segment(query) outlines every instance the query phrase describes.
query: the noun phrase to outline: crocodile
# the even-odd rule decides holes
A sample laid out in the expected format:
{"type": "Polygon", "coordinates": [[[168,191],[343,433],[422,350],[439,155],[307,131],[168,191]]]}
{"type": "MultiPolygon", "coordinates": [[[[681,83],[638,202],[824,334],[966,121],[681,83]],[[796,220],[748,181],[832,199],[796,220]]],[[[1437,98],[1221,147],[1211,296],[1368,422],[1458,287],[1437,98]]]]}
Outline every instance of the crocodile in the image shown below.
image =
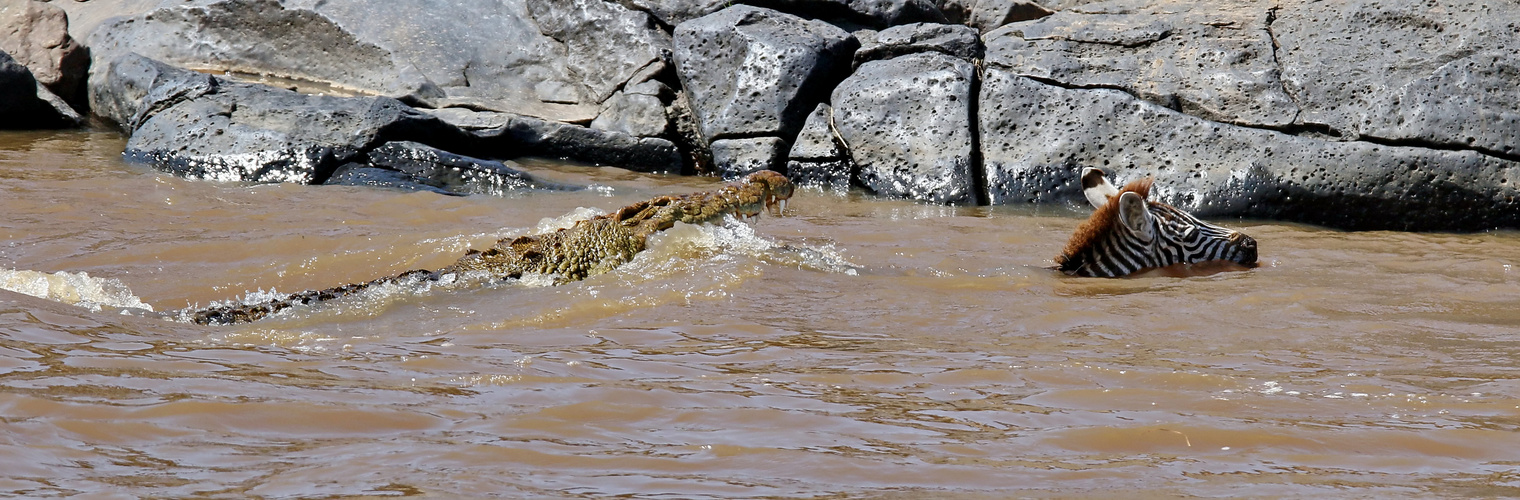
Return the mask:
{"type": "Polygon", "coordinates": [[[774,171],[758,171],[718,190],[680,195],[662,196],[632,204],[611,213],[576,222],[573,226],[545,233],[500,240],[486,251],[470,250],[453,264],[438,270],[412,270],[394,276],[318,290],[309,290],[258,303],[227,305],[181,311],[179,316],[197,324],[214,325],[252,322],[293,307],[325,302],[390,283],[438,282],[464,275],[487,275],[494,279],[520,278],[529,273],[551,276],[557,285],[608,272],[629,261],[646,247],[648,237],[682,222],[692,224],[718,222],[729,214],[745,220],[774,207],[782,211],[794,188],[786,177],[774,171]]]}

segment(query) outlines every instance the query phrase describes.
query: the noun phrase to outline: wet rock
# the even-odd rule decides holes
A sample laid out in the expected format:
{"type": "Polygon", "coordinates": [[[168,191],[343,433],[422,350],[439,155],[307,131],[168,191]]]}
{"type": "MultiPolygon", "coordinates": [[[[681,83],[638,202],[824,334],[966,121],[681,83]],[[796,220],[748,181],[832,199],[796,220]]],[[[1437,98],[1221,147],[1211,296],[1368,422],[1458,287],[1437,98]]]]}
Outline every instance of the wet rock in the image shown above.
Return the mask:
{"type": "Polygon", "coordinates": [[[833,130],[832,121],[833,110],[826,104],[820,104],[808,117],[789,153],[786,174],[795,184],[839,190],[848,189],[851,180],[852,165],[847,152],[833,130]]]}
{"type": "Polygon", "coordinates": [[[710,143],[713,161],[718,173],[728,180],[762,170],[770,170],[781,171],[785,162],[787,147],[786,141],[776,137],[758,137],[754,138],[722,139],[710,143]]]}
{"type": "Polygon", "coordinates": [[[850,157],[859,169],[858,181],[880,194],[941,203],[969,204],[977,202],[973,172],[972,91],[977,72],[971,62],[939,53],[918,53],[887,60],[867,62],[833,91],[834,126],[849,149],[850,157]]]}
{"type": "MultiPolygon", "coordinates": [[[[428,138],[443,143],[454,129],[393,99],[381,97],[353,97],[312,96],[261,85],[223,82],[131,54],[114,63],[107,75],[127,78],[101,87],[128,89],[143,96],[128,122],[134,125],[124,153],[127,159],[149,163],[155,167],[188,178],[227,181],[321,183],[339,166],[352,161],[388,137],[428,138]]],[[[127,95],[106,99],[122,117],[133,100],[127,95]]]]}
{"type": "Polygon", "coordinates": [[[336,175],[323,184],[350,183],[358,179],[392,182],[399,180],[431,187],[453,194],[482,194],[500,196],[513,192],[542,188],[568,189],[567,186],[543,183],[505,162],[479,159],[451,153],[414,142],[398,141],[386,143],[366,153],[368,163],[364,167],[394,171],[401,176],[390,176],[362,169],[345,172],[343,176],[336,175]]]}
{"type": "Polygon", "coordinates": [[[1271,3],[1252,0],[1223,0],[1183,3],[1154,0],[1121,0],[1077,7],[1032,21],[1010,24],[986,34],[987,65],[1072,88],[1119,88],[1154,103],[1211,120],[1259,127],[1284,128],[1294,123],[1300,109],[1284,88],[1274,56],[1272,36],[1268,29],[1271,3]]]}
{"type": "Polygon", "coordinates": [[[82,123],[82,117],[76,113],[60,98],[53,94],[33,77],[28,69],[13,59],[6,52],[0,52],[0,129],[31,129],[56,128],[76,126],[82,123]]]}
{"type": "Polygon", "coordinates": [[[979,34],[975,28],[961,25],[914,23],[890,28],[877,32],[856,32],[862,46],[854,53],[854,62],[856,66],[868,61],[894,58],[903,55],[922,52],[938,52],[964,59],[982,58],[983,50],[979,34]]]}
{"type": "MultiPolygon", "coordinates": [[[[643,91],[656,93],[655,95],[636,93],[617,92],[604,103],[602,111],[590,125],[590,128],[618,132],[638,137],[658,137],[666,135],[670,125],[665,112],[665,105],[658,96],[660,89],[647,86],[643,91]]],[[[658,82],[645,82],[654,85],[663,85],[658,82]]]]}
{"type": "Polygon", "coordinates": [[[674,37],[676,66],[702,134],[708,142],[725,138],[764,135],[794,137],[806,116],[848,69],[842,62],[847,61],[857,42],[848,33],[832,25],[766,9],[737,5],[714,14],[686,22],[676,27],[674,37]]]}
{"type": "Polygon", "coordinates": [[[84,84],[89,63],[88,52],[69,35],[67,15],[64,10],[54,5],[33,0],[12,0],[0,5],[0,51],[6,52],[16,61],[29,69],[36,80],[51,92],[83,110],[84,84]]]}
{"type": "Polygon", "coordinates": [[[1520,12],[1509,6],[1446,0],[1434,2],[1396,0],[1333,5],[1302,1],[1283,2],[1274,14],[1270,27],[1278,44],[1284,85],[1302,109],[1299,122],[1345,139],[1368,139],[1482,151],[1513,159],[1520,156],[1520,53],[1520,12]]]}
{"type": "Polygon", "coordinates": [[[1156,177],[1156,194],[1162,200],[1202,216],[1242,216],[1300,221],[1347,229],[1474,230],[1520,225],[1520,193],[1516,193],[1520,163],[1474,152],[1325,140],[1215,122],[1184,114],[1112,89],[1070,89],[1049,85],[1001,69],[989,68],[982,89],[980,136],[990,198],[993,203],[1056,202],[1083,203],[1078,175],[1082,166],[1102,167],[1124,182],[1149,175],[1156,177]]]}
{"type": "Polygon", "coordinates": [[[408,191],[422,191],[451,196],[463,196],[464,194],[451,191],[427,184],[421,180],[402,172],[360,163],[347,163],[337,168],[324,185],[360,186],[375,187],[408,191]]]}
{"type": "Polygon", "coordinates": [[[970,10],[966,24],[975,28],[984,33],[1011,23],[1037,19],[1050,15],[1053,11],[1035,2],[1024,0],[977,0],[970,10]]]}

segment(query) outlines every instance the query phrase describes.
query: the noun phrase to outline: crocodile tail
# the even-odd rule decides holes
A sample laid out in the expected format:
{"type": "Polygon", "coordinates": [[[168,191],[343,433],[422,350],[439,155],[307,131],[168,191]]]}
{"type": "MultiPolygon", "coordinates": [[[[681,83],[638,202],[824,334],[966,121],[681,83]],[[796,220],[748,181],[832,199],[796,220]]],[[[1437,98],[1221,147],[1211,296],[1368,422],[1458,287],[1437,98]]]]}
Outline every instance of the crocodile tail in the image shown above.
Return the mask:
{"type": "Polygon", "coordinates": [[[205,325],[222,325],[252,322],[298,305],[308,305],[332,300],[353,294],[383,284],[402,281],[411,278],[436,279],[436,273],[426,270],[413,270],[391,277],[382,278],[362,283],[349,284],[321,290],[309,290],[288,295],[284,297],[259,303],[212,307],[189,312],[189,318],[193,323],[205,325]]]}

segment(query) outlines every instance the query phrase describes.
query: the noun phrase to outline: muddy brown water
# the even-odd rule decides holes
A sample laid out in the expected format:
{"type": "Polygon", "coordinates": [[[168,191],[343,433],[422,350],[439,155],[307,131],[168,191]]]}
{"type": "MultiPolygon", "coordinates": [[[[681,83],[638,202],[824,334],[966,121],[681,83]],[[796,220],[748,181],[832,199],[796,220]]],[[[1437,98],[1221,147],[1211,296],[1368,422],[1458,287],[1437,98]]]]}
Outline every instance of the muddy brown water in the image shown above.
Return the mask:
{"type": "MultiPolygon", "coordinates": [[[[1045,268],[1083,215],[1072,208],[954,208],[803,190],[782,216],[712,227],[677,227],[627,267],[580,283],[549,287],[527,282],[449,289],[388,290],[243,326],[203,327],[74,306],[0,290],[0,495],[41,496],[75,493],[130,496],[733,497],[994,498],[1016,496],[1192,495],[1410,497],[1520,494],[1520,269],[1520,238],[1513,232],[1466,234],[1351,233],[1262,221],[1225,221],[1261,242],[1263,267],[1188,278],[1074,279],[1045,268]]],[[[183,180],[119,161],[123,140],[113,132],[0,133],[0,269],[81,273],[119,281],[141,300],[162,311],[268,290],[298,291],[448,264],[468,248],[561,222],[582,207],[606,211],[649,196],[714,188],[718,181],[539,163],[531,171],[554,180],[611,186],[612,190],[464,198],[345,187],[221,184],[183,180]]]]}

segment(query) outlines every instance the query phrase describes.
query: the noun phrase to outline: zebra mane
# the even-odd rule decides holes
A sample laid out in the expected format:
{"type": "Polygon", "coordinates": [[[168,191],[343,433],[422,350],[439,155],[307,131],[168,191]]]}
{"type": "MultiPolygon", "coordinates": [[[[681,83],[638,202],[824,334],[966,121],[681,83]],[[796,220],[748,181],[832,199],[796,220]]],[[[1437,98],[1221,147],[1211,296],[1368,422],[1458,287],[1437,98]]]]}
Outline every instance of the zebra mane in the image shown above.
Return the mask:
{"type": "Polygon", "coordinates": [[[1108,202],[1096,209],[1090,217],[1078,226],[1059,257],[1055,259],[1058,266],[1065,268],[1069,260],[1077,257],[1088,248],[1107,236],[1118,223],[1118,199],[1124,192],[1134,192],[1143,199],[1148,200],[1150,190],[1154,181],[1150,176],[1127,183],[1117,194],[1109,196],[1108,202]]]}

